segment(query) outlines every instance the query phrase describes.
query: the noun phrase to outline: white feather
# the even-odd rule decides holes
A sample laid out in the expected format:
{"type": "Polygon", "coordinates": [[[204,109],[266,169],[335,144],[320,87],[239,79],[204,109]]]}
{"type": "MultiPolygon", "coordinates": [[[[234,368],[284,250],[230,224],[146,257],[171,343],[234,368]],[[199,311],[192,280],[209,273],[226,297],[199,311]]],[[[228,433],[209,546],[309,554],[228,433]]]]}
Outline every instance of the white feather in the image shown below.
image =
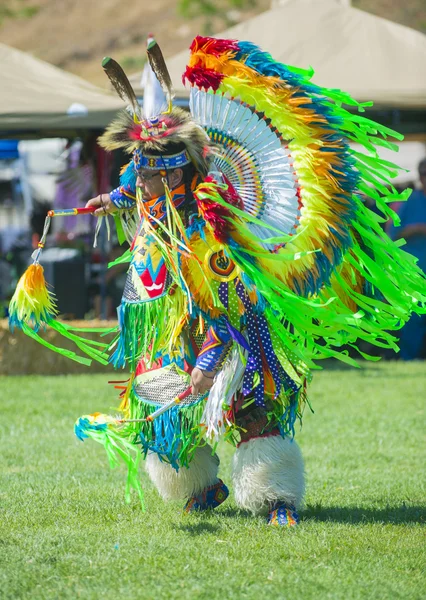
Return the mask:
{"type": "Polygon", "coordinates": [[[207,429],[206,435],[209,440],[214,441],[218,441],[220,434],[224,432],[227,426],[226,419],[226,411],[223,410],[223,405],[230,406],[233,397],[241,387],[245,368],[238,348],[234,346],[225,364],[218,374],[208,396],[205,406],[202,418],[202,423],[206,425],[207,429]]]}

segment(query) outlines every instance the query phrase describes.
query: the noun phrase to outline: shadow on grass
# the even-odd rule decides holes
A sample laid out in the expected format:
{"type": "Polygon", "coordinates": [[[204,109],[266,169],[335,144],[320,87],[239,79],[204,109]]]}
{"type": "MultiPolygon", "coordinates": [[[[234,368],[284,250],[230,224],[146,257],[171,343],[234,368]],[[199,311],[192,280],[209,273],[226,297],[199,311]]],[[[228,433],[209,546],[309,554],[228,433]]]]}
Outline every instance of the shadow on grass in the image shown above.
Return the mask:
{"type": "Polygon", "coordinates": [[[232,518],[247,519],[253,519],[253,516],[251,512],[242,509],[231,507],[233,506],[229,506],[221,508],[220,513],[223,516],[232,518]]]}
{"type": "Polygon", "coordinates": [[[423,506],[407,506],[403,504],[400,506],[388,507],[384,509],[379,509],[359,507],[328,507],[308,506],[301,514],[301,519],[306,520],[311,519],[315,521],[330,521],[344,523],[351,523],[355,524],[362,523],[389,523],[393,524],[412,523],[426,523],[426,508],[423,506]]]}
{"type": "Polygon", "coordinates": [[[192,535],[201,535],[207,533],[217,533],[221,528],[219,525],[206,522],[200,522],[196,523],[186,523],[172,526],[180,531],[188,533],[192,535]]]}
{"type": "MultiPolygon", "coordinates": [[[[300,513],[301,521],[334,522],[349,524],[375,523],[392,524],[415,523],[426,524],[426,508],[422,506],[407,506],[403,504],[399,506],[389,507],[382,509],[359,507],[331,507],[309,506],[300,513]]],[[[221,529],[221,525],[205,521],[199,521],[195,523],[182,523],[173,527],[193,535],[202,535],[206,533],[216,533],[221,529]]],[[[215,513],[226,519],[251,520],[257,519],[250,512],[231,507],[225,507],[215,513]]],[[[209,512],[197,515],[201,517],[207,517],[213,513],[209,512]]]]}
{"type": "Polygon", "coordinates": [[[192,535],[201,535],[207,533],[217,533],[222,529],[223,524],[212,523],[203,519],[207,519],[214,514],[213,512],[221,518],[228,519],[242,520],[243,519],[254,519],[253,515],[247,511],[232,507],[224,507],[217,511],[210,511],[198,513],[189,517],[193,516],[201,520],[195,523],[194,522],[182,523],[173,525],[174,528],[192,535]]]}

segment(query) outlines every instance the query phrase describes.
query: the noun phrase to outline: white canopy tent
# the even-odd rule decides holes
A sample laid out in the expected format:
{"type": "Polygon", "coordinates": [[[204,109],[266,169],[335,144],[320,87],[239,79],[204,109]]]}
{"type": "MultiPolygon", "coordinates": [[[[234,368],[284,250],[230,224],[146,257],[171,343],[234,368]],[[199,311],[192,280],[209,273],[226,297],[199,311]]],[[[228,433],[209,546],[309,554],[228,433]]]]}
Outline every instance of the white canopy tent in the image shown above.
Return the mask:
{"type": "Polygon", "coordinates": [[[123,102],[113,93],[101,89],[78,77],[16,49],[0,44],[0,79],[1,83],[0,106],[0,135],[8,133],[20,138],[20,133],[34,131],[42,133],[42,137],[48,136],[52,132],[86,129],[103,129],[111,120],[119,109],[124,107],[123,102]]]}
{"type": "MultiPolygon", "coordinates": [[[[349,93],[359,101],[373,100],[376,106],[413,109],[426,107],[426,36],[416,31],[332,0],[283,0],[275,3],[272,9],[216,35],[218,37],[252,41],[270,53],[275,60],[305,68],[314,67],[315,73],[313,81],[324,87],[339,88],[349,93]]],[[[183,86],[181,80],[190,52],[185,50],[166,61],[175,87],[177,98],[187,98],[188,92],[183,86]]],[[[131,82],[140,94],[141,73],[131,76],[131,82]]]]}

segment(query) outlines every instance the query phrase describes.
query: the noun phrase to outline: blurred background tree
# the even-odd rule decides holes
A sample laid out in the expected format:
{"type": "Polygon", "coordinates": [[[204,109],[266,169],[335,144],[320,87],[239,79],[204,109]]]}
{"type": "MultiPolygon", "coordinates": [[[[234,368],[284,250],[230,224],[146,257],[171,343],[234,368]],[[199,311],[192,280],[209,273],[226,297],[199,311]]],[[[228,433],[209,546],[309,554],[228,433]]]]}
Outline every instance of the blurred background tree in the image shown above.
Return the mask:
{"type": "Polygon", "coordinates": [[[213,34],[215,30],[214,23],[217,24],[218,20],[222,21],[224,28],[229,27],[241,20],[241,11],[255,8],[257,4],[256,0],[179,0],[178,5],[178,13],[185,18],[190,19],[201,17],[203,18],[203,34],[208,35],[213,34]]]}

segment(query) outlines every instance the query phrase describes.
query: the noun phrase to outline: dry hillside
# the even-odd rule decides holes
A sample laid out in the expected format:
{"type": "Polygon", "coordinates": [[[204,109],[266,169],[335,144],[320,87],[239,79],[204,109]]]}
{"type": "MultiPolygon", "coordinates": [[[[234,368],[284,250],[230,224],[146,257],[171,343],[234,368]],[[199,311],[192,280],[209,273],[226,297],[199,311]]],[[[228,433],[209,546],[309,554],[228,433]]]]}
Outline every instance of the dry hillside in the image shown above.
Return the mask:
{"type": "MultiPolygon", "coordinates": [[[[37,6],[38,10],[30,16],[15,11],[4,17],[0,25],[0,41],[4,43],[29,52],[38,57],[79,75],[99,85],[106,85],[106,79],[100,65],[103,56],[110,55],[119,60],[128,73],[141,68],[145,57],[144,44],[148,33],[154,32],[162,47],[165,56],[170,56],[189,45],[193,37],[203,29],[204,18],[186,19],[178,14],[177,3],[173,0],[134,0],[126,2],[122,0],[0,0],[14,6],[37,6]]],[[[270,0],[256,0],[255,8],[243,11],[235,16],[239,18],[248,18],[269,8],[270,0]]],[[[231,18],[217,16],[209,19],[212,30],[217,32],[230,25],[231,18]]],[[[227,6],[227,2],[223,0],[222,5],[227,6]]],[[[225,9],[219,14],[226,15],[225,9]]]]}
{"type": "MultiPolygon", "coordinates": [[[[149,32],[154,32],[162,47],[166,58],[188,46],[195,34],[204,32],[206,25],[214,32],[219,32],[238,20],[246,19],[269,8],[271,0],[239,0],[243,8],[231,10],[232,0],[213,0],[203,3],[214,7],[217,13],[207,18],[199,17],[190,20],[178,14],[178,0],[0,0],[0,41],[4,43],[29,52],[38,57],[79,75],[99,85],[106,85],[106,79],[99,64],[103,56],[112,55],[122,63],[128,73],[134,72],[142,66],[144,58],[144,42],[149,32]]],[[[426,32],[426,5],[424,0],[352,0],[353,6],[426,32]]]]}

